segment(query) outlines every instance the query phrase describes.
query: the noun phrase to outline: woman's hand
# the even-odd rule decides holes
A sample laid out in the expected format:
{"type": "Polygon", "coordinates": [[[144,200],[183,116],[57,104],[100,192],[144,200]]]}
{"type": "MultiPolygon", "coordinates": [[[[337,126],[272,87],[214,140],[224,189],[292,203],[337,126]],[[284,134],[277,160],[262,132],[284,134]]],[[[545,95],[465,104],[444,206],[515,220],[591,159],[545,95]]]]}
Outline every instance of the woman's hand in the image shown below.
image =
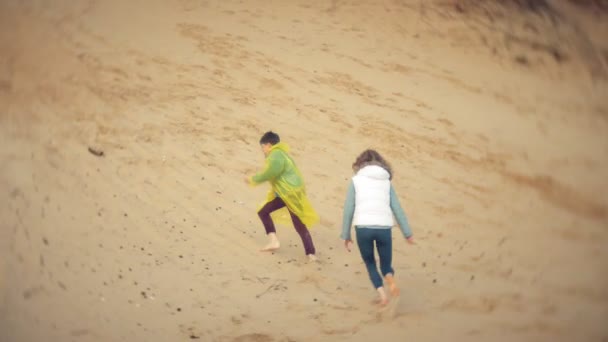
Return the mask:
{"type": "Polygon", "coordinates": [[[344,240],[344,245],[348,252],[351,252],[351,248],[349,247],[351,247],[353,243],[352,240],[348,239],[349,240],[344,240]]]}
{"type": "Polygon", "coordinates": [[[411,237],[406,238],[406,240],[410,245],[414,245],[417,243],[414,240],[413,236],[409,236],[411,237]]]}

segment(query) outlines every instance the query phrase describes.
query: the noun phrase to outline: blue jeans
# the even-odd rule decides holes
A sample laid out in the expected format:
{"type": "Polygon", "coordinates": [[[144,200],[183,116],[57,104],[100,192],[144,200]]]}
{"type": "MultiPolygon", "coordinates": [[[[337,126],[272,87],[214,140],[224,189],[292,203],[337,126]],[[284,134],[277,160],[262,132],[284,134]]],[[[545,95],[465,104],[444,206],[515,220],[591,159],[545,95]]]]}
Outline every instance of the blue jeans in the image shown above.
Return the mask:
{"type": "Polygon", "coordinates": [[[392,229],[381,229],[358,227],[356,229],[356,238],[362,258],[366,265],[369,276],[373,284],[376,289],[383,286],[382,278],[379,273],[374,255],[374,241],[377,249],[380,261],[380,268],[383,276],[394,273],[392,266],[392,229]]]}

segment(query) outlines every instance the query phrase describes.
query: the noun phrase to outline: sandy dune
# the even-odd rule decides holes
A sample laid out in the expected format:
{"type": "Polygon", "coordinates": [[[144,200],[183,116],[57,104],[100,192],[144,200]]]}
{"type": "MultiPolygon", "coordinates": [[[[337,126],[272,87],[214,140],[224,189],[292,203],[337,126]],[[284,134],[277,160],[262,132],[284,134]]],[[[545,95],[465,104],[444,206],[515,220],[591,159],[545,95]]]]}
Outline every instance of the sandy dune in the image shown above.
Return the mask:
{"type": "Polygon", "coordinates": [[[559,7],[568,14],[557,26],[546,14],[518,13],[490,17],[473,9],[460,13],[442,1],[52,1],[6,1],[0,7],[0,341],[367,341],[383,337],[395,341],[608,341],[608,86],[606,79],[608,19],[577,8],[559,7]],[[357,251],[346,253],[339,238],[343,202],[354,156],[366,147],[375,147],[391,161],[396,172],[394,182],[419,243],[409,247],[394,230],[394,264],[402,297],[382,312],[369,303],[375,295],[357,251]],[[249,189],[241,179],[263,163],[257,140],[268,129],[276,130],[292,148],[323,221],[311,230],[321,263],[306,264],[301,242],[292,227],[278,227],[283,248],[273,255],[257,252],[266,240],[255,211],[268,188],[249,189]],[[102,157],[89,153],[88,147],[105,152],[102,157]]]}

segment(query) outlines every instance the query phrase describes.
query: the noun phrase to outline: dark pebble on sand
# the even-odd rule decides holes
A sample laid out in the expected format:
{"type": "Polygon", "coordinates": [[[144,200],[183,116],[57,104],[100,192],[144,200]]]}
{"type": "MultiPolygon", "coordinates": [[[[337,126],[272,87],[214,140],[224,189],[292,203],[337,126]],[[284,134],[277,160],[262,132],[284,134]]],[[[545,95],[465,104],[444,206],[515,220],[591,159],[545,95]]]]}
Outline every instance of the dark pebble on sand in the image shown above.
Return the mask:
{"type": "Polygon", "coordinates": [[[183,255],[179,255],[179,258],[183,258],[183,255]]]}
{"type": "Polygon", "coordinates": [[[178,307],[177,310],[179,312],[183,311],[182,310],[182,309],[178,307]]]}
{"type": "Polygon", "coordinates": [[[313,301],[316,302],[318,301],[317,298],[314,298],[313,301]]]}
{"type": "Polygon", "coordinates": [[[433,283],[437,283],[437,279],[433,279],[433,283]]]}
{"type": "Polygon", "coordinates": [[[348,267],[348,264],[343,265],[346,267],[348,267]]]}
{"type": "Polygon", "coordinates": [[[423,262],[422,265],[422,267],[426,267],[426,262],[423,262]]]}
{"type": "Polygon", "coordinates": [[[528,57],[520,55],[518,56],[517,56],[513,59],[518,63],[524,65],[528,65],[529,63],[528,57]]]}
{"type": "Polygon", "coordinates": [[[43,237],[42,240],[45,245],[49,245],[49,242],[47,238],[45,237],[43,237]]]}
{"type": "Polygon", "coordinates": [[[188,337],[190,337],[190,339],[199,339],[200,337],[196,335],[192,334],[188,337]]]}
{"type": "Polygon", "coordinates": [[[124,217],[128,217],[128,214],[126,213],[124,213],[124,217]]]}
{"type": "Polygon", "coordinates": [[[475,279],[475,277],[473,274],[470,279],[471,281],[475,279]]]}

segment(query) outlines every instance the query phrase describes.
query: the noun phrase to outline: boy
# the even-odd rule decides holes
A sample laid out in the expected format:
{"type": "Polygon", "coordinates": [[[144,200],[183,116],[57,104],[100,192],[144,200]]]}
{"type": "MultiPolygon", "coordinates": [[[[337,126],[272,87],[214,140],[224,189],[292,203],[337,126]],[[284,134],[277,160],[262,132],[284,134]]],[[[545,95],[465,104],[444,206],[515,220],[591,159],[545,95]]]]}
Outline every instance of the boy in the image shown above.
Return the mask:
{"type": "Polygon", "coordinates": [[[287,213],[288,213],[295,228],[302,240],[306,254],[310,261],[316,261],[315,248],[310,234],[307,228],[318,222],[319,218],[309,201],[307,197],[302,176],[292,158],[288,155],[289,149],[286,143],[281,143],[279,136],[270,130],[262,136],[259,142],[266,159],[266,165],[264,170],[251,177],[245,177],[246,184],[257,185],[267,181],[272,185],[264,206],[257,212],[262,222],[270,241],[261,251],[275,251],[280,247],[271,213],[273,217],[283,223],[287,213]]]}

